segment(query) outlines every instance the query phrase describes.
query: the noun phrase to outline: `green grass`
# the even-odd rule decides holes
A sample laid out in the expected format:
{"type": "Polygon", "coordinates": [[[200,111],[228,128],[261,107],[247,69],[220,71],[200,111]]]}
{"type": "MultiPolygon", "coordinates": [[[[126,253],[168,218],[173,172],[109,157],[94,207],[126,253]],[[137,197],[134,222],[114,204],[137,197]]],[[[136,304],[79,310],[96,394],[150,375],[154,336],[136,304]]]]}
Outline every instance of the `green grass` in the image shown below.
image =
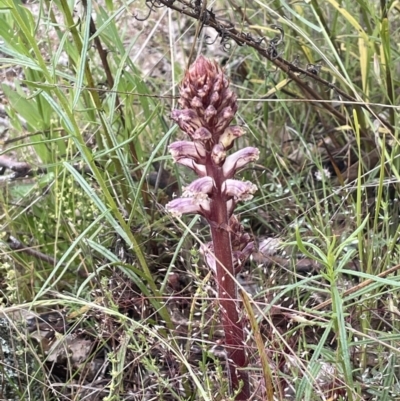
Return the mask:
{"type": "MultiPolygon", "coordinates": [[[[176,222],[163,210],[169,195],[163,181],[174,182],[178,189],[190,182],[191,174],[173,164],[166,147],[173,140],[184,136],[169,119],[170,110],[177,107],[178,85],[188,64],[198,20],[166,7],[156,9],[145,22],[134,19],[148,14],[144,1],[92,2],[43,1],[24,4],[18,1],[0,0],[0,57],[1,91],[7,127],[0,126],[0,154],[32,165],[32,176],[4,179],[0,183],[0,296],[4,314],[19,307],[34,311],[65,310],[69,327],[55,337],[67,348],[70,335],[94,345],[79,364],[70,356],[60,364],[68,367],[61,373],[48,346],[28,338],[26,352],[33,356],[37,366],[29,375],[41,385],[40,399],[85,399],[85,385],[105,391],[97,396],[108,400],[131,399],[218,400],[229,399],[223,358],[217,346],[221,339],[214,282],[199,253],[199,245],[209,240],[209,232],[201,219],[190,217],[176,222]],[[92,15],[96,32],[89,26],[92,15]]],[[[335,396],[351,400],[398,400],[400,390],[398,301],[400,285],[398,271],[399,239],[398,76],[400,28],[398,2],[356,1],[293,2],[232,0],[207,4],[221,23],[233,22],[238,32],[250,33],[255,41],[240,47],[232,39],[224,51],[220,36],[213,45],[205,45],[218,35],[211,27],[203,30],[194,50],[224,64],[239,98],[237,122],[246,126],[247,132],[239,144],[260,147],[261,159],[242,173],[243,178],[255,182],[260,187],[254,199],[237,209],[246,228],[259,242],[266,236],[279,237],[290,260],[258,266],[254,261],[246,267],[259,292],[244,300],[244,312],[251,328],[248,340],[251,380],[256,400],[269,399],[264,383],[272,383],[274,399],[319,400],[335,396]],[[268,41],[279,36],[273,24],[281,26],[285,35],[273,61],[263,56],[260,48],[272,50],[268,41]],[[318,269],[311,275],[293,272],[300,258],[310,259],[318,269]],[[316,310],[317,304],[331,300],[330,304],[316,310]],[[259,46],[256,40],[264,35],[268,39],[259,46]]],[[[35,399],[33,394],[19,387],[20,399],[35,399]]],[[[224,35],[236,35],[233,30],[225,29],[224,35]]]]}

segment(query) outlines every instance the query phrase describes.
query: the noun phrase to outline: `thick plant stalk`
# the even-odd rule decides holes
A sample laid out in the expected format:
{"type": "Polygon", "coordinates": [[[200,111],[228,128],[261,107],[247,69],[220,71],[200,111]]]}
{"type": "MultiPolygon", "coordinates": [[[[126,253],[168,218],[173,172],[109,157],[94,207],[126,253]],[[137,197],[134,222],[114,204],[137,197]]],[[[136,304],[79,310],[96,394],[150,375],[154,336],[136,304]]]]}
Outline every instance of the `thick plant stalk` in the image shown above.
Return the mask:
{"type": "Polygon", "coordinates": [[[221,313],[221,317],[225,334],[225,344],[231,391],[237,393],[236,400],[247,400],[250,396],[250,387],[248,374],[246,370],[247,360],[245,345],[244,326],[239,313],[235,276],[253,249],[253,243],[233,213],[237,202],[251,199],[257,187],[250,182],[245,182],[233,179],[237,170],[258,158],[259,152],[257,148],[247,147],[227,156],[227,152],[233,147],[234,140],[245,133],[241,127],[230,125],[237,110],[236,96],[230,89],[228,80],[219,66],[201,56],[195,62],[186,74],[180,89],[181,96],[179,102],[182,110],[173,110],[171,118],[176,121],[181,129],[188,134],[192,141],[180,141],[172,143],[169,148],[175,162],[191,168],[199,177],[185,188],[183,196],[170,202],[166,207],[171,214],[179,216],[185,213],[197,213],[205,217],[210,225],[212,242],[204,246],[202,250],[208,265],[216,275],[221,313]]]}
{"type": "Polygon", "coordinates": [[[225,344],[227,353],[229,360],[228,364],[234,366],[229,366],[230,383],[233,389],[239,388],[239,379],[244,384],[240,396],[236,399],[248,399],[250,394],[248,374],[245,370],[237,370],[237,368],[245,368],[247,365],[247,360],[245,348],[243,324],[240,321],[237,303],[237,291],[235,282],[231,248],[230,243],[230,234],[222,229],[217,227],[211,229],[215,252],[215,256],[217,260],[216,267],[216,272],[218,287],[219,302],[221,307],[222,321],[225,334],[225,344]]]}

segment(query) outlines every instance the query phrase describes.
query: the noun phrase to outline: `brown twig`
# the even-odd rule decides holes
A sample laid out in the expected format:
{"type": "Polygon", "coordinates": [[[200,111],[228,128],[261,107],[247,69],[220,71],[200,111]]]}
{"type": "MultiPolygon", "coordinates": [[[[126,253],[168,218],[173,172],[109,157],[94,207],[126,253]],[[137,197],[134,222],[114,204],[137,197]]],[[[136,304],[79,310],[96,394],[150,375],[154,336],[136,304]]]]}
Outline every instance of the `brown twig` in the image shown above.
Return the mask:
{"type": "MultiPolygon", "coordinates": [[[[342,297],[344,297],[353,293],[373,283],[377,279],[367,279],[361,283],[351,288],[343,293],[342,297]]],[[[388,275],[397,271],[400,269],[400,264],[397,265],[377,275],[376,278],[382,278],[388,276],[388,275]]],[[[332,299],[330,299],[312,308],[312,310],[320,310],[332,304],[332,299]]]]}
{"type": "Polygon", "coordinates": [[[40,167],[34,170],[29,163],[25,162],[20,162],[13,159],[8,156],[4,155],[0,155],[0,169],[9,169],[15,173],[13,178],[17,178],[29,176],[32,176],[39,173],[39,174],[44,173],[48,170],[44,167],[40,167]]]}
{"type": "Polygon", "coordinates": [[[0,155],[0,167],[4,169],[8,169],[13,171],[22,176],[25,176],[31,173],[31,167],[28,163],[24,162],[20,162],[16,161],[9,157],[4,155],[0,155]]]}
{"type": "Polygon", "coordinates": [[[20,251],[34,257],[47,263],[53,266],[53,267],[57,265],[59,263],[58,260],[50,256],[29,247],[14,237],[10,235],[8,238],[8,243],[11,249],[14,250],[20,251]]]}

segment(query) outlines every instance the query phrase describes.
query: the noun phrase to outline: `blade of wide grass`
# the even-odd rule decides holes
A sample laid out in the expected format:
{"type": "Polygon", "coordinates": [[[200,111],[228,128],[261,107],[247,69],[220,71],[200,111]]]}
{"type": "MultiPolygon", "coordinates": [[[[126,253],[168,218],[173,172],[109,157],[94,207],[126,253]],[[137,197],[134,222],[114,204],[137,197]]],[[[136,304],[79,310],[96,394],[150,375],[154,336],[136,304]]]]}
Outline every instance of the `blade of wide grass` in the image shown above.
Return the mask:
{"type": "Polygon", "coordinates": [[[81,92],[83,88],[84,77],[87,72],[86,69],[88,68],[87,61],[87,57],[90,44],[89,42],[90,34],[90,23],[92,7],[92,3],[93,2],[90,1],[86,2],[87,7],[85,15],[82,19],[82,23],[84,28],[83,33],[82,43],[80,51],[79,63],[77,67],[77,74],[75,82],[76,86],[72,102],[71,109],[74,110],[81,96],[81,92]]]}

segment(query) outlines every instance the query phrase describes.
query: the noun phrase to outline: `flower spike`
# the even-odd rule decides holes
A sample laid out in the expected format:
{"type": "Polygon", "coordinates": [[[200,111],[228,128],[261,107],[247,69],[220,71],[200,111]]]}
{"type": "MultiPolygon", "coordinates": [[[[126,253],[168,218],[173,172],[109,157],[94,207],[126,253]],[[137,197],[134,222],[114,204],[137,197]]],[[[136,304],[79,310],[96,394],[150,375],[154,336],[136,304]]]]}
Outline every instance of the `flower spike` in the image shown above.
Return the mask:
{"type": "Polygon", "coordinates": [[[233,147],[235,140],[244,134],[244,129],[238,126],[230,126],[238,108],[236,94],[229,88],[229,81],[219,65],[200,56],[186,73],[181,86],[179,103],[181,110],[172,110],[171,117],[193,142],[185,141],[178,141],[170,145],[169,149],[175,162],[188,167],[200,177],[184,188],[183,196],[168,203],[165,208],[174,216],[190,213],[199,214],[206,218],[211,230],[212,241],[200,248],[208,267],[215,273],[218,286],[218,296],[221,307],[228,357],[230,383],[236,392],[236,400],[248,400],[250,396],[249,378],[246,369],[247,363],[244,328],[238,312],[235,276],[241,269],[254,248],[250,235],[245,232],[237,217],[233,213],[237,202],[251,199],[257,187],[249,181],[242,181],[233,179],[236,172],[249,163],[259,159],[259,150],[253,147],[247,147],[227,156],[227,152],[233,147]]]}

